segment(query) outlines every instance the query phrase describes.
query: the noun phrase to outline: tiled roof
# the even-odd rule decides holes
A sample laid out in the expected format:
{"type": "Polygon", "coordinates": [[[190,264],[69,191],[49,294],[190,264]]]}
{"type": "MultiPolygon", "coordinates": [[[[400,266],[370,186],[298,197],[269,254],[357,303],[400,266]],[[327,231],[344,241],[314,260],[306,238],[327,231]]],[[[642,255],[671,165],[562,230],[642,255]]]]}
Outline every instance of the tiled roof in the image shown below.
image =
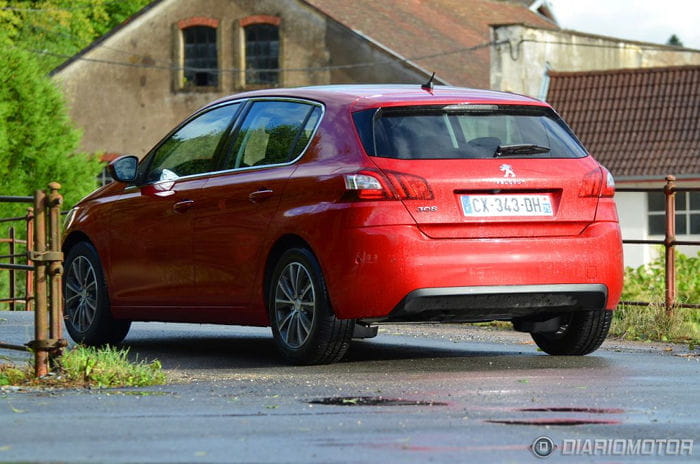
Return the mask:
{"type": "Polygon", "coordinates": [[[453,85],[482,88],[489,88],[490,57],[488,45],[473,51],[463,50],[468,48],[486,44],[491,41],[489,25],[517,23],[546,28],[559,28],[554,23],[531,11],[521,2],[497,0],[351,0],[304,0],[336,21],[353,30],[358,31],[430,72],[435,71],[437,77],[453,85]]]}
{"type": "Polygon", "coordinates": [[[662,177],[668,174],[679,175],[700,175],[700,66],[649,68],[591,72],[549,72],[551,78],[547,100],[564,118],[594,157],[607,167],[617,177],[662,177]]]}

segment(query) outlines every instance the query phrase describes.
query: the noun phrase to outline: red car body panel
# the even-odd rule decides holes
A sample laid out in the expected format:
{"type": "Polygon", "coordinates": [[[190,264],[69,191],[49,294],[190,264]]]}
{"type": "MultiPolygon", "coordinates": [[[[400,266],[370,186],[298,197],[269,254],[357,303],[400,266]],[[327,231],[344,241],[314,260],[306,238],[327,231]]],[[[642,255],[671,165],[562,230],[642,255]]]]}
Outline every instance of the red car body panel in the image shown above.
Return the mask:
{"type": "MultiPolygon", "coordinates": [[[[550,159],[508,159],[408,160],[371,157],[365,152],[353,120],[353,112],[371,108],[455,103],[548,106],[534,99],[496,92],[446,88],[429,92],[413,86],[352,86],[271,90],[244,93],[216,102],[261,97],[306,99],[323,104],[324,116],[304,155],[295,163],[267,168],[225,171],[135,187],[117,182],[90,195],[73,212],[66,231],[65,249],[78,240],[90,240],[102,260],[114,316],[127,319],[269,325],[265,300],[268,262],[275,245],[290,240],[308,245],[321,265],[333,309],[339,318],[379,321],[389,317],[411,293],[422,289],[487,288],[576,285],[597,285],[606,290],[605,309],[614,309],[622,289],[622,245],[613,198],[583,195],[588,174],[605,177],[594,158],[550,159]],[[435,197],[431,200],[356,201],[348,196],[344,176],[365,170],[404,173],[425,178],[435,197]],[[553,215],[546,217],[466,217],[461,211],[461,195],[494,193],[508,194],[537,193],[551,197],[553,215]],[[517,174],[517,179],[504,178],[503,164],[517,174]]],[[[509,319],[513,313],[494,311],[463,316],[461,320],[509,319]]]]}

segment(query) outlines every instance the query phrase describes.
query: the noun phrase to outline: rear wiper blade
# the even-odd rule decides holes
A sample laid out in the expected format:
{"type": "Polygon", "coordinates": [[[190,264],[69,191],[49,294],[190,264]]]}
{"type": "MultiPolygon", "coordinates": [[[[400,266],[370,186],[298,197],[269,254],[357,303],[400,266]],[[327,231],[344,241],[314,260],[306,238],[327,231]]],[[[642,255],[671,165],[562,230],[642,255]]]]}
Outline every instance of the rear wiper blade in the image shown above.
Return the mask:
{"type": "Polygon", "coordinates": [[[549,152],[551,148],[534,144],[515,144],[511,145],[499,145],[494,153],[494,157],[508,156],[515,155],[531,155],[549,152]]]}

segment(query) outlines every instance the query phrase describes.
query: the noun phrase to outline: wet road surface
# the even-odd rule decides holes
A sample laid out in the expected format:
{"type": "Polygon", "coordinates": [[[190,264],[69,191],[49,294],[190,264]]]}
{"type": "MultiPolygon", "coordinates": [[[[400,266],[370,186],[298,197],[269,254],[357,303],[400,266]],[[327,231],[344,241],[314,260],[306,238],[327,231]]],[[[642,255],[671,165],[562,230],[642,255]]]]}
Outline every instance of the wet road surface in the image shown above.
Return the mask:
{"type": "MultiPolygon", "coordinates": [[[[554,357],[538,352],[528,335],[466,326],[385,326],[376,339],[355,342],[344,362],[326,366],[296,367],[284,365],[275,351],[268,329],[183,324],[135,323],[125,343],[135,357],[160,360],[172,382],[164,386],[128,389],[35,391],[0,389],[0,462],[115,462],[396,463],[539,462],[529,447],[537,437],[549,437],[556,447],[545,462],[700,462],[700,358],[683,346],[606,342],[598,352],[585,357],[554,357]],[[632,452],[641,439],[648,442],[633,455],[620,455],[622,451],[632,452]],[[671,439],[650,445],[648,440],[671,439]],[[673,439],[685,446],[679,451],[673,439]],[[597,443],[598,451],[585,447],[597,443]]],[[[21,344],[31,339],[30,314],[0,313],[0,341],[21,344]]],[[[17,361],[24,355],[2,350],[0,356],[17,361]]]]}

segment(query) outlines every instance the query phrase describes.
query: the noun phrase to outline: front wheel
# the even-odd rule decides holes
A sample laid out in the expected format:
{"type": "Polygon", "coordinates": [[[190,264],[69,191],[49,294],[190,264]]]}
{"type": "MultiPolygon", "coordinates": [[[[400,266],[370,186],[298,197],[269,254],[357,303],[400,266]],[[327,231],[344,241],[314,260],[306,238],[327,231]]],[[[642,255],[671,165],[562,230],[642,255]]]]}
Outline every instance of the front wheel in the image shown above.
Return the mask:
{"type": "Polygon", "coordinates": [[[562,316],[562,324],[556,332],[532,333],[531,335],[536,344],[545,352],[552,355],[586,355],[598,349],[607,336],[612,319],[612,310],[597,310],[595,311],[579,311],[562,316]]]}
{"type": "Polygon", "coordinates": [[[66,257],[64,279],[64,312],[66,329],[75,342],[92,346],[98,346],[108,344],[118,344],[124,339],[130,327],[130,321],[117,320],[112,317],[106,285],[100,261],[97,252],[91,244],[82,242],[71,248],[66,257]]]}
{"type": "Polygon", "coordinates": [[[269,283],[268,298],[268,311],[274,339],[278,349],[285,359],[295,364],[322,364],[335,362],[341,359],[348,349],[353,334],[354,320],[342,320],[337,318],[332,311],[324,279],[318,262],[313,254],[306,248],[295,248],[287,251],[282,255],[276,264],[269,283]]]}

